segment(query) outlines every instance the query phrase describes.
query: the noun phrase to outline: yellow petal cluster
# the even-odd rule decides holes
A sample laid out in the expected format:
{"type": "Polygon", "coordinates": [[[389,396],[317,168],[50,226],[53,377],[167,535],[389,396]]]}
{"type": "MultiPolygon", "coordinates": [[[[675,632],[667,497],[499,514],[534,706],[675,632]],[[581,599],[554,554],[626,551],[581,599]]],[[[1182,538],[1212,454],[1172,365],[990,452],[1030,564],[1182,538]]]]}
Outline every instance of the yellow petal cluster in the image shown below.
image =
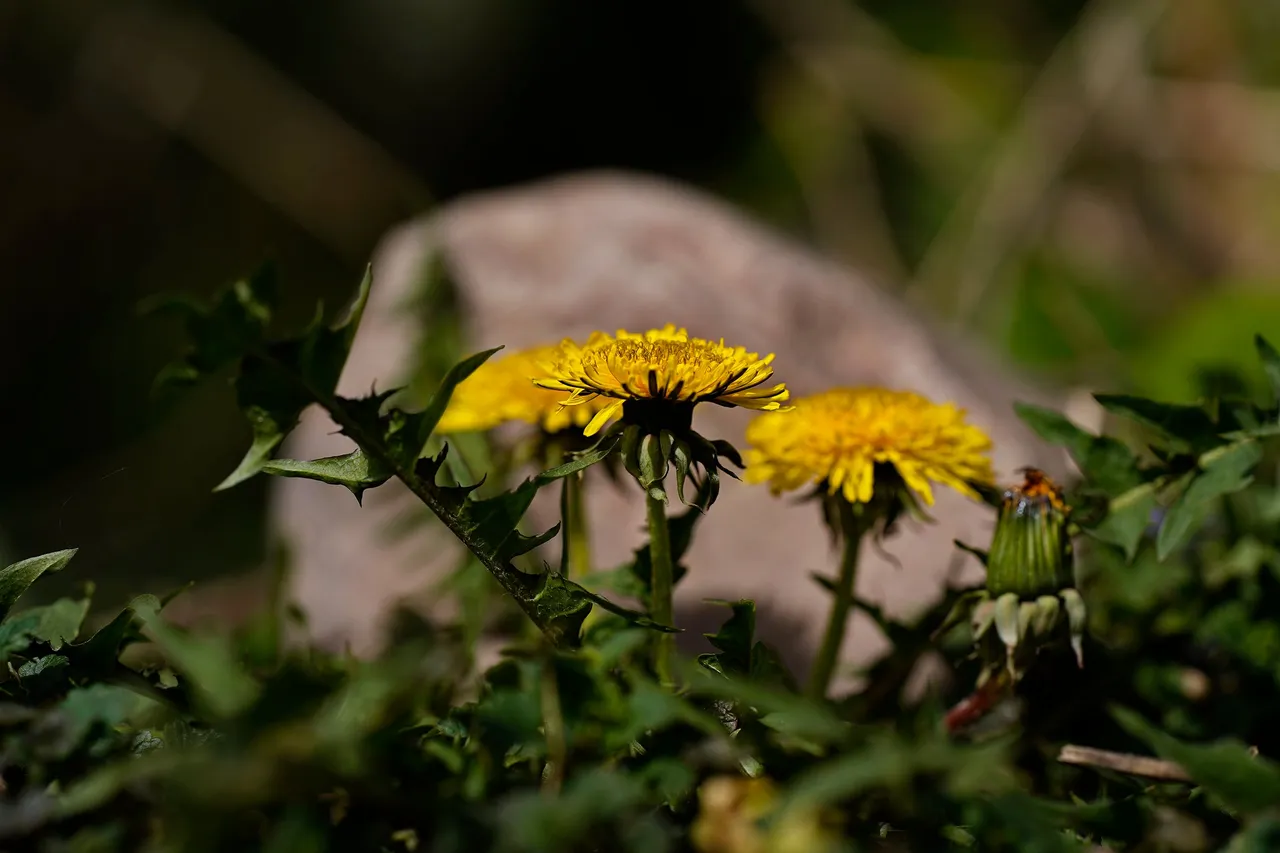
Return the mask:
{"type": "Polygon", "coordinates": [[[786,814],[766,829],[758,822],[772,812],[779,798],[778,786],[771,779],[714,776],[699,787],[699,811],[690,831],[690,839],[697,853],[821,853],[834,849],[838,836],[831,830],[829,816],[808,808],[786,814]]]}
{"type": "Polygon", "coordinates": [[[978,497],[968,482],[992,483],[989,437],[980,429],[965,422],[964,411],[951,404],[935,404],[917,393],[876,388],[837,388],[795,401],[792,411],[759,415],[747,429],[746,481],[768,484],[775,494],[800,488],[811,483],[825,483],[831,494],[839,492],[851,503],[867,503],[873,498],[876,463],[892,464],[908,487],[930,505],[934,502],[931,483],[946,485],[969,497],[978,497]]]}
{"type": "Polygon", "coordinates": [[[693,404],[704,402],[768,411],[781,409],[789,394],[784,384],[761,388],[773,375],[772,354],[762,357],[743,348],[688,336],[687,330],[669,325],[640,334],[618,330],[616,337],[596,331],[582,347],[566,339],[544,365],[544,377],[536,382],[543,388],[571,394],[561,402],[570,408],[604,397],[610,399],[590,421],[584,433],[591,436],[621,412],[625,400],[660,400],[693,404]]]}
{"type": "Polygon", "coordinates": [[[488,430],[510,421],[531,423],[550,434],[574,426],[581,428],[587,424],[599,408],[599,404],[568,408],[561,405],[563,395],[535,386],[534,379],[545,374],[542,364],[558,350],[559,345],[551,344],[514,352],[508,355],[500,353],[484,363],[455,388],[447,408],[437,428],[438,433],[452,433],[488,430]]]}

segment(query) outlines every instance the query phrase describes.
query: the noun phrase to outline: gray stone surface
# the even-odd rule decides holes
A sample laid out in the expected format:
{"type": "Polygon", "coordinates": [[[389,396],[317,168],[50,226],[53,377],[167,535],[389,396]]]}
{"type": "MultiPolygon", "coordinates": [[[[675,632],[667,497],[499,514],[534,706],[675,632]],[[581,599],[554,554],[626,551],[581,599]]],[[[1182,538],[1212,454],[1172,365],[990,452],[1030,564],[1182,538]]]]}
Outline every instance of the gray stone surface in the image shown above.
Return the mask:
{"type": "MultiPolygon", "coordinates": [[[[1037,441],[1015,418],[1010,404],[1017,399],[1053,404],[1053,397],[1024,385],[973,348],[938,331],[872,283],[749,220],[742,214],[698,192],[648,177],[613,173],[586,173],[463,199],[388,235],[374,258],[375,286],[340,391],[349,395],[392,386],[405,375],[418,331],[404,305],[431,254],[443,251],[459,283],[472,348],[518,347],[619,328],[634,330],[675,322],[697,335],[776,354],[776,375],[800,395],[838,384],[872,384],[915,390],[937,400],[956,400],[994,439],[997,474],[1004,482],[1029,463],[1060,474],[1063,460],[1037,441]]],[[[292,542],[297,569],[294,592],[321,638],[348,641],[359,651],[375,646],[379,619],[393,600],[415,596],[426,607],[446,606],[420,600],[424,585],[454,563],[455,543],[436,540],[386,541],[386,523],[412,499],[395,482],[369,493],[360,509],[345,490],[296,479],[275,483],[272,510],[277,529],[292,542]]],[[[691,571],[676,593],[690,648],[710,626],[701,599],[754,597],[766,639],[779,644],[794,663],[819,639],[829,599],[807,574],[833,571],[835,557],[814,506],[775,499],[762,487],[728,481],[687,558],[691,571]]],[[[956,560],[953,538],[986,544],[992,514],[948,492],[940,492],[934,525],[906,529],[886,546],[899,565],[870,549],[865,553],[858,592],[905,615],[936,598],[956,560]]],[[[618,564],[642,539],[643,508],[636,490],[618,491],[598,478],[589,488],[594,551],[599,565],[618,564]]],[[[284,451],[307,457],[343,452],[349,447],[324,416],[311,412],[284,451]]],[[[704,434],[740,442],[752,412],[705,406],[694,423],[704,434]]],[[[865,659],[883,646],[871,623],[858,618],[845,649],[848,660],[865,659]]],[[[554,522],[554,502],[542,501],[532,513],[542,525],[554,522]]],[[[977,568],[970,559],[961,577],[976,578],[977,568]]]]}

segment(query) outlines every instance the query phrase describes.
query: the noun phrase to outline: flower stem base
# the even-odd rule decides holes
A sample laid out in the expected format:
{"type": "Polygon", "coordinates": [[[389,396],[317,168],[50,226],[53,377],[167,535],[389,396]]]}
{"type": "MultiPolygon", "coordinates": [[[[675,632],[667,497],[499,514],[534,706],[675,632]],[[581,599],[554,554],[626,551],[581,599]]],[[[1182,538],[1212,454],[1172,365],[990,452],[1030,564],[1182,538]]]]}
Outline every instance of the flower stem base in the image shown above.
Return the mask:
{"type": "MultiPolygon", "coordinates": [[[[674,571],[665,503],[647,494],[646,505],[650,545],[651,568],[650,599],[650,617],[662,625],[673,625],[673,604],[674,571]]],[[[655,635],[653,650],[653,663],[656,676],[663,686],[674,685],[673,670],[675,643],[673,634],[662,632],[655,635]]]]}

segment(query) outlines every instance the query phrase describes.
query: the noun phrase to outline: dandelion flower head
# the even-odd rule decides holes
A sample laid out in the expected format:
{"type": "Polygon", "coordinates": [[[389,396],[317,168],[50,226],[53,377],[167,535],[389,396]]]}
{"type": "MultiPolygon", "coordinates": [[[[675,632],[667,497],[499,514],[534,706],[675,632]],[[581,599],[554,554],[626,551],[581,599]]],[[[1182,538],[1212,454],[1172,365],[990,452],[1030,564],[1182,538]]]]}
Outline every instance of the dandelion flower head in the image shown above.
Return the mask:
{"type": "Polygon", "coordinates": [[[938,405],[915,393],[874,388],[838,388],[797,400],[791,412],[762,414],[747,429],[746,481],[769,484],[774,494],[824,482],[832,495],[839,492],[851,503],[868,503],[873,496],[877,464],[893,466],[904,483],[930,506],[934,501],[931,483],[946,485],[971,498],[978,497],[969,482],[992,483],[994,476],[988,455],[992,442],[982,430],[965,422],[964,411],[951,404],[938,405]]]}
{"type": "Polygon", "coordinates": [[[602,397],[609,399],[590,421],[584,433],[591,436],[621,412],[625,401],[659,401],[691,405],[702,402],[767,411],[781,409],[789,394],[784,384],[763,387],[773,374],[771,354],[763,357],[723,343],[690,337],[685,329],[670,325],[640,334],[619,330],[616,336],[596,331],[582,347],[566,339],[544,365],[544,377],[536,383],[543,388],[571,394],[561,402],[569,409],[602,397]]]}
{"type": "Polygon", "coordinates": [[[561,406],[562,395],[536,386],[533,379],[546,373],[540,365],[558,349],[559,345],[551,344],[513,352],[507,355],[501,353],[485,362],[455,388],[447,408],[437,428],[438,432],[449,433],[489,430],[509,421],[525,422],[536,425],[546,432],[553,433],[572,427],[584,427],[601,406],[588,404],[574,409],[561,406]]]}

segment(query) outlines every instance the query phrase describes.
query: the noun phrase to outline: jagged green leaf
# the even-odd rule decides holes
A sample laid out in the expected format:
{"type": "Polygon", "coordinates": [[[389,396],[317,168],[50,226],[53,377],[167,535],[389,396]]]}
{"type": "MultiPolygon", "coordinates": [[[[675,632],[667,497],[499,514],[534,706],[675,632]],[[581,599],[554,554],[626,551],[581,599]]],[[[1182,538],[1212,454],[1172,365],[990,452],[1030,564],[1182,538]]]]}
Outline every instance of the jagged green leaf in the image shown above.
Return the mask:
{"type": "Polygon", "coordinates": [[[1111,495],[1118,495],[1141,484],[1143,480],[1136,457],[1128,447],[1114,438],[1094,435],[1082,429],[1058,412],[1034,405],[1018,403],[1014,405],[1017,415],[1042,438],[1067,450],[1091,485],[1111,495]]]}
{"type": "Polygon", "coordinates": [[[379,486],[391,478],[392,474],[387,468],[376,460],[370,458],[359,448],[347,454],[311,460],[277,459],[262,464],[262,471],[271,475],[309,479],[333,485],[340,485],[349,489],[359,502],[367,489],[379,486]]]}
{"type": "Polygon", "coordinates": [[[157,391],[170,384],[184,385],[190,384],[233,363],[263,340],[277,301],[277,288],[275,270],[271,265],[264,265],[250,278],[238,281],[222,291],[210,306],[189,298],[166,296],[144,302],[141,307],[143,311],[176,314],[182,318],[190,343],[186,354],[163,370],[156,381],[157,391]]]}
{"type": "Polygon", "coordinates": [[[346,314],[330,328],[317,321],[299,338],[270,344],[254,343],[246,348],[239,375],[235,383],[238,404],[250,422],[253,433],[252,445],[239,465],[215,490],[228,489],[259,473],[288,433],[295,427],[302,412],[310,405],[332,396],[344,367],[370,292],[371,271],[367,269],[356,296],[346,314]]]}
{"type": "Polygon", "coordinates": [[[158,613],[163,607],[162,601],[154,595],[147,594],[136,597],[110,622],[83,642],[70,644],[66,650],[80,671],[102,677],[114,668],[122,646],[136,622],[140,624],[139,613],[158,613]]]}
{"type": "Polygon", "coordinates": [[[751,670],[752,647],[754,643],[756,607],[754,601],[746,599],[735,601],[708,599],[707,603],[722,605],[730,608],[731,614],[715,634],[703,634],[713,646],[719,650],[719,654],[706,656],[715,659],[716,671],[723,672],[728,671],[747,673],[751,670]]]}
{"type": "Polygon", "coordinates": [[[67,565],[76,553],[78,549],[68,549],[30,558],[11,565],[0,571],[0,619],[4,618],[18,599],[36,579],[45,573],[59,571],[67,565]]]}
{"type": "Polygon", "coordinates": [[[1158,432],[1166,441],[1170,449],[1179,452],[1200,452],[1217,444],[1218,427],[1203,407],[1192,405],[1163,403],[1130,395],[1096,394],[1094,399],[1107,411],[1138,422],[1158,432]]]}
{"type": "Polygon", "coordinates": [[[67,643],[76,638],[91,603],[88,599],[77,600],[62,598],[40,609],[40,621],[31,636],[48,644],[53,651],[57,652],[67,643]]]}
{"type": "Polygon", "coordinates": [[[1262,457],[1262,449],[1256,441],[1246,440],[1221,447],[1201,458],[1198,472],[1194,474],[1190,483],[1169,509],[1157,535],[1157,557],[1162,560],[1186,541],[1209,510],[1213,500],[1245,488],[1253,479],[1251,473],[1262,457]]]}
{"type": "Polygon", "coordinates": [[[1127,560],[1132,560],[1144,533],[1150,525],[1152,513],[1157,504],[1156,491],[1149,485],[1143,485],[1124,493],[1110,502],[1105,516],[1099,524],[1085,529],[1087,533],[1101,541],[1116,545],[1123,549],[1127,560]]]}

